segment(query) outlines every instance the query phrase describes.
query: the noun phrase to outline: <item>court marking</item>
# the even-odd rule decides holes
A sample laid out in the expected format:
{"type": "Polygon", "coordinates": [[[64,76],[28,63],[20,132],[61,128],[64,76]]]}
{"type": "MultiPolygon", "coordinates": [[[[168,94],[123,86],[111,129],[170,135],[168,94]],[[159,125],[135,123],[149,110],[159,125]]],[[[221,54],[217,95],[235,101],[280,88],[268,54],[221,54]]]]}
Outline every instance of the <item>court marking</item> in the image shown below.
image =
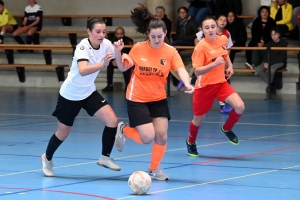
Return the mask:
{"type": "MultiPolygon", "coordinates": [[[[277,172],[279,171],[291,169],[298,168],[300,167],[300,165],[296,165],[296,166],[287,167],[279,169],[260,172],[238,176],[233,177],[229,178],[221,179],[207,182],[185,186],[173,188],[151,192],[147,193],[148,195],[160,193],[172,191],[184,189],[194,187],[207,185],[217,183],[233,180],[244,178],[261,175],[271,173],[277,172]]],[[[135,198],[139,196],[135,195],[137,196],[129,195],[131,196],[120,197],[122,198],[117,198],[117,200],[127,199],[131,198],[135,198]]]]}
{"type": "MultiPolygon", "coordinates": [[[[242,140],[239,141],[241,142],[249,140],[256,140],[265,138],[278,137],[283,136],[296,134],[300,134],[300,132],[293,132],[291,133],[280,134],[269,136],[264,136],[255,138],[251,138],[242,140]]],[[[0,175],[0,177],[3,177],[17,175],[29,173],[42,171],[42,169],[37,169],[33,170],[30,170],[18,172],[11,173],[5,174],[0,175]]],[[[61,168],[73,167],[90,164],[94,164],[98,162],[97,161],[94,161],[90,162],[86,162],[68,165],[60,166],[55,166],[54,169],[61,168]]],[[[150,153],[139,154],[128,156],[121,157],[119,158],[115,158],[115,160],[120,160],[128,158],[133,158],[142,156],[151,155],[151,151],[150,153]]],[[[197,146],[197,148],[201,148],[211,146],[219,145],[223,144],[227,144],[228,143],[227,141],[225,142],[214,143],[197,146]]],[[[175,149],[171,149],[166,151],[166,153],[178,151],[182,150],[186,150],[186,148],[179,148],[175,149]]]]}

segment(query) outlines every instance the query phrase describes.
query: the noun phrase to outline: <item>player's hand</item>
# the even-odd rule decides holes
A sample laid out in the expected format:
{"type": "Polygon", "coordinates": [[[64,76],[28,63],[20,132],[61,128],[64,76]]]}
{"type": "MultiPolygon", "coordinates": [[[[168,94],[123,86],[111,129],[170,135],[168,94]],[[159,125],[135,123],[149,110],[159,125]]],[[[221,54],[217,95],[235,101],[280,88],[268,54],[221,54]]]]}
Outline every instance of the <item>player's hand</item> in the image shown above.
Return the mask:
{"type": "Polygon", "coordinates": [[[218,56],[214,62],[216,66],[218,66],[224,63],[225,62],[225,58],[224,60],[223,56],[219,56],[219,58],[218,56]]]}
{"type": "Polygon", "coordinates": [[[114,47],[115,51],[121,51],[124,47],[124,43],[122,39],[119,40],[115,42],[114,43],[114,47]]]}
{"type": "Polygon", "coordinates": [[[122,62],[123,63],[124,63],[126,67],[130,67],[129,68],[133,66],[134,64],[133,60],[129,57],[129,55],[124,53],[121,58],[122,62]]]}
{"type": "Polygon", "coordinates": [[[194,87],[193,86],[189,84],[190,85],[185,85],[185,89],[187,89],[183,92],[190,94],[192,94],[194,91],[194,87]]]}
{"type": "Polygon", "coordinates": [[[28,26],[24,26],[23,28],[22,26],[23,32],[27,32],[29,29],[29,27],[28,26]]]}
{"type": "Polygon", "coordinates": [[[105,67],[107,67],[108,66],[111,59],[112,59],[113,55],[111,52],[109,52],[105,54],[103,61],[105,67]]]}
{"type": "Polygon", "coordinates": [[[225,72],[226,72],[226,76],[225,74],[227,80],[230,79],[233,74],[234,74],[233,67],[228,67],[225,72]]]}

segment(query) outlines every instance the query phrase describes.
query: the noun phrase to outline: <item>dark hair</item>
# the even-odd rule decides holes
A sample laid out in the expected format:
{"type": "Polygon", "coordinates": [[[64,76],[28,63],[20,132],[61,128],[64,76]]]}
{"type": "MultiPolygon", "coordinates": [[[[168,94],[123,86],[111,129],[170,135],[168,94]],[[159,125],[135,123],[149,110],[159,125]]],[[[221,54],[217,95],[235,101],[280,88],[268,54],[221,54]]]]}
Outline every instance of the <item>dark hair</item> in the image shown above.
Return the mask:
{"type": "Polygon", "coordinates": [[[144,34],[148,33],[152,29],[162,28],[164,32],[166,31],[166,27],[165,23],[161,20],[157,18],[151,13],[149,11],[146,5],[144,4],[138,4],[131,12],[131,17],[133,24],[137,27],[136,30],[138,32],[144,34]]]}
{"type": "Polygon", "coordinates": [[[105,23],[103,19],[104,18],[90,17],[87,19],[87,27],[91,32],[92,30],[93,29],[95,24],[97,23],[101,24],[105,24],[105,23]]]}
{"type": "Polygon", "coordinates": [[[183,6],[181,7],[179,7],[177,11],[179,13],[181,9],[185,10],[187,14],[188,12],[188,8],[183,6]]]}
{"type": "Polygon", "coordinates": [[[263,9],[266,9],[268,12],[270,16],[270,8],[267,6],[262,6],[258,9],[257,13],[259,17],[261,12],[263,9]]]}
{"type": "Polygon", "coordinates": [[[3,5],[4,7],[4,2],[1,0],[0,1],[0,5],[3,5]]]}
{"type": "MultiPolygon", "coordinates": [[[[203,25],[203,22],[208,20],[213,20],[216,22],[215,18],[213,16],[209,15],[203,18],[201,22],[201,29],[203,25]]],[[[217,23],[216,24],[217,24],[217,23]]]]}
{"type": "Polygon", "coordinates": [[[279,27],[277,26],[273,27],[270,31],[270,35],[274,30],[274,32],[279,34],[281,37],[281,31],[279,27]]]}
{"type": "Polygon", "coordinates": [[[227,20],[227,16],[223,14],[219,14],[216,19],[217,20],[221,17],[225,17],[227,20]]]}

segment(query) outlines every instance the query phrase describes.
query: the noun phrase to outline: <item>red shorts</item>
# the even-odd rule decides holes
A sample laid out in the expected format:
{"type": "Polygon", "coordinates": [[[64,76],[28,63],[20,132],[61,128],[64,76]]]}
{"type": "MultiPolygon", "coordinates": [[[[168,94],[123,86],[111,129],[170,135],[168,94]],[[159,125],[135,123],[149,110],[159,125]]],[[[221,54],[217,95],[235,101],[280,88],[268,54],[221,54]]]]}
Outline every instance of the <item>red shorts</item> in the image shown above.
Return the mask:
{"type": "Polygon", "coordinates": [[[230,86],[231,85],[227,82],[223,82],[225,83],[221,83],[210,85],[208,85],[202,88],[197,89],[194,91],[193,102],[193,111],[195,116],[201,116],[207,113],[211,108],[213,104],[215,99],[217,99],[222,102],[225,102],[225,99],[232,94],[237,92],[230,86]]]}

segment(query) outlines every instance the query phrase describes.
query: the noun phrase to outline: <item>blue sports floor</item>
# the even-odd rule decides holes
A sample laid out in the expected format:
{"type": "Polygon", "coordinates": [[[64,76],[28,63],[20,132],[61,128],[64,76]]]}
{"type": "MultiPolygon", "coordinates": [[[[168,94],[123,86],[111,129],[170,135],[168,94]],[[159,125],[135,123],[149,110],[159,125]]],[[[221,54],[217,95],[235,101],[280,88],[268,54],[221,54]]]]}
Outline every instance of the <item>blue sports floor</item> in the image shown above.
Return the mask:
{"type": "MultiPolygon", "coordinates": [[[[240,139],[240,144],[236,146],[230,144],[225,136],[219,130],[228,115],[219,114],[217,101],[207,116],[198,136],[197,143],[200,157],[188,157],[185,142],[188,133],[188,125],[192,118],[191,103],[191,96],[180,92],[174,92],[169,101],[172,119],[169,123],[168,142],[167,151],[160,167],[170,176],[170,181],[154,181],[147,195],[141,196],[133,196],[127,184],[128,178],[133,171],[148,169],[152,145],[140,145],[128,140],[122,153],[114,149],[112,155],[123,169],[119,172],[112,171],[95,165],[101,153],[101,135],[104,125],[95,118],[89,117],[83,110],[76,120],[71,134],[54,155],[55,177],[44,177],[41,168],[40,156],[44,153],[48,141],[57,128],[57,119],[51,116],[56,104],[58,89],[18,88],[0,88],[0,199],[39,199],[146,199],[157,200],[166,199],[175,200],[195,199],[208,200],[296,200],[300,198],[300,111],[299,96],[295,95],[278,96],[278,100],[266,101],[264,95],[241,95],[245,102],[246,110],[239,122],[233,129],[240,139]]],[[[110,103],[121,120],[128,122],[123,90],[103,95],[110,103]]]]}

